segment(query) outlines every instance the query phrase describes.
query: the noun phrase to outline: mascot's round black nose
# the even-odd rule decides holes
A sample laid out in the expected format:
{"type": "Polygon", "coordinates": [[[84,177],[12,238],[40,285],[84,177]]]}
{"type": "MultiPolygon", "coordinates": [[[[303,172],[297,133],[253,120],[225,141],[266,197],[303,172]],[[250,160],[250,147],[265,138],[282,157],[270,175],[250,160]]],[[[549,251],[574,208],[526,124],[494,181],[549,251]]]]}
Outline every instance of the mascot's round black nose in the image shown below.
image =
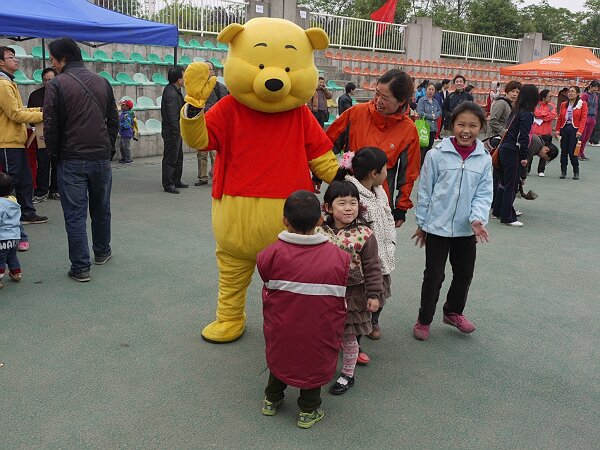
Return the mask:
{"type": "Polygon", "coordinates": [[[281,80],[277,79],[268,79],[265,83],[265,87],[269,90],[273,92],[275,92],[281,89],[284,85],[284,84],[281,80]]]}

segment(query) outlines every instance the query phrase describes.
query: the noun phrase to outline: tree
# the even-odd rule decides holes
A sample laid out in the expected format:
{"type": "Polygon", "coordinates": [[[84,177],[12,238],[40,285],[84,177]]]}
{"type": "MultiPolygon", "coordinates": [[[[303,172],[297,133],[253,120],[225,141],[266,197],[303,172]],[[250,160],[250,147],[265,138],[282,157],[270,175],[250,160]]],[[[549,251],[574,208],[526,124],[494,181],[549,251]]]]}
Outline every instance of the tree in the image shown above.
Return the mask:
{"type": "Polygon", "coordinates": [[[565,8],[555,8],[551,6],[544,0],[540,4],[528,6],[522,9],[522,21],[524,32],[537,32],[542,33],[544,39],[556,43],[563,43],[572,42],[573,35],[573,31],[579,28],[578,18],[569,10],[565,8]]]}
{"type": "Polygon", "coordinates": [[[575,42],[578,45],[600,48],[600,0],[587,0],[585,4],[586,10],[580,17],[580,23],[578,27],[571,30],[576,31],[575,42]]]}
{"type": "Polygon", "coordinates": [[[467,31],[478,34],[493,36],[501,36],[515,38],[521,37],[523,33],[523,29],[521,23],[521,15],[519,10],[515,3],[510,0],[472,0],[469,5],[467,16],[467,31]]]}

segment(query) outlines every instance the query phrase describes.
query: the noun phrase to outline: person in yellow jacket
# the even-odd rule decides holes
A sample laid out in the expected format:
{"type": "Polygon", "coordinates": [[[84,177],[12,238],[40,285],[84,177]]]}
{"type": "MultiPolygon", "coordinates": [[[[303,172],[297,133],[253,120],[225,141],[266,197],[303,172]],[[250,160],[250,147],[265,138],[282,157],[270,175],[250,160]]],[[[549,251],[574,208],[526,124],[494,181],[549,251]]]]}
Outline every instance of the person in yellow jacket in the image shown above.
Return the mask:
{"type": "Polygon", "coordinates": [[[224,69],[225,84],[231,93],[214,105],[205,116],[203,109],[217,79],[209,77],[208,65],[197,62],[189,66],[184,76],[187,95],[180,119],[182,136],[188,145],[201,151],[216,150],[216,156],[212,194],[212,218],[219,272],[219,288],[216,320],[202,330],[204,340],[219,343],[234,341],[244,333],[246,319],[245,310],[246,292],[255,268],[257,253],[273,242],[284,228],[281,218],[285,199],[296,190],[312,190],[310,171],[329,183],[338,172],[338,163],[331,149],[331,143],[306,105],[317,83],[318,71],[314,65],[313,50],[328,48],[328,38],[323,30],[316,28],[305,30],[284,19],[256,18],[243,25],[231,23],[219,35],[217,39],[230,45],[224,69]]]}
{"type": "Polygon", "coordinates": [[[25,224],[32,223],[47,223],[47,217],[38,216],[33,205],[33,188],[31,171],[28,164],[25,146],[27,139],[26,123],[42,123],[42,115],[41,108],[24,108],[20,94],[14,79],[14,74],[20,65],[13,49],[9,47],[0,46],[0,164],[2,171],[8,174],[12,179],[15,189],[17,200],[21,207],[21,222],[25,224]]]}

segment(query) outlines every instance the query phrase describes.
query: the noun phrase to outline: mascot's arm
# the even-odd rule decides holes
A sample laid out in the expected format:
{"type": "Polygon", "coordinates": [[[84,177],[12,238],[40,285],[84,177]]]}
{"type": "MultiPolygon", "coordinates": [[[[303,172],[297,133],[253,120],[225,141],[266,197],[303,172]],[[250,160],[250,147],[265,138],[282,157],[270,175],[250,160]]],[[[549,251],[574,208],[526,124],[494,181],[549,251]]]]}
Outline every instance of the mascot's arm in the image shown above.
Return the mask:
{"type": "Polygon", "coordinates": [[[337,174],[339,169],[339,165],[335,156],[332,151],[328,151],[323,155],[317,158],[313,159],[308,162],[310,169],[317,177],[329,184],[333,181],[337,174]]]}
{"type": "Polygon", "coordinates": [[[209,69],[207,64],[199,62],[195,62],[188,66],[184,74],[184,82],[187,94],[185,98],[186,105],[182,108],[180,115],[180,126],[182,137],[190,147],[198,149],[206,149],[208,142],[208,135],[204,113],[203,111],[198,114],[195,112],[203,109],[207,100],[214,88],[216,83],[216,77],[209,77],[209,69]]]}

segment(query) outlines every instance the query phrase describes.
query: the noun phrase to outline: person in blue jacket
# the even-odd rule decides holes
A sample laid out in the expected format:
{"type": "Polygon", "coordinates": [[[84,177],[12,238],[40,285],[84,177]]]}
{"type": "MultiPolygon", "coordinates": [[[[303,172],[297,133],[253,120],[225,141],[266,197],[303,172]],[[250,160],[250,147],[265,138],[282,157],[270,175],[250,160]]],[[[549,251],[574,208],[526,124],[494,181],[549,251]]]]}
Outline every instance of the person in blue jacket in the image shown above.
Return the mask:
{"type": "Polygon", "coordinates": [[[430,127],[429,142],[426,147],[421,147],[421,166],[422,166],[426,153],[432,148],[436,135],[438,132],[438,119],[441,117],[442,113],[441,107],[434,97],[436,90],[434,83],[429,83],[426,88],[425,93],[418,101],[416,110],[418,115],[427,121],[430,127]]]}
{"type": "Polygon", "coordinates": [[[477,328],[463,314],[469,289],[473,276],[476,257],[476,243],[488,242],[489,236],[486,227],[492,199],[492,163],[490,155],[478,137],[486,122],[485,113],[480,106],[472,102],[463,102],[454,109],[450,122],[454,135],[446,138],[427,154],[421,171],[416,212],[417,229],[414,234],[415,244],[426,248],[426,260],[418,319],[413,329],[414,337],[419,340],[426,340],[429,336],[429,329],[434,315],[445,273],[446,262],[449,256],[453,274],[444,309],[443,322],[456,328],[463,333],[472,333],[477,328]]]}

